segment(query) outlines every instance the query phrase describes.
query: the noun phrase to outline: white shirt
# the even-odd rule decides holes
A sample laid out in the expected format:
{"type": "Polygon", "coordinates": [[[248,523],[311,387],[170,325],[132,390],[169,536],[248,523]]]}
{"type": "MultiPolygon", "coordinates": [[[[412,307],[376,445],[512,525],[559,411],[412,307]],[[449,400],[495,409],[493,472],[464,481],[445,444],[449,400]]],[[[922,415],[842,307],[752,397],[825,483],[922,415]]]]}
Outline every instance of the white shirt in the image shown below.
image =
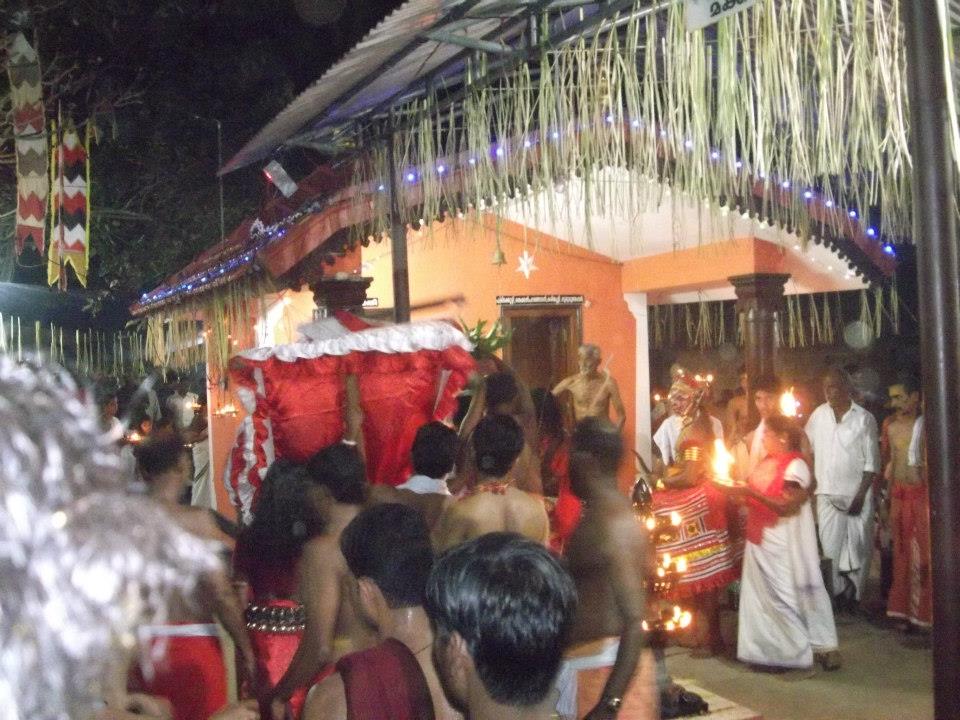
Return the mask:
{"type": "Polygon", "coordinates": [[[833,409],[825,402],[812,413],[805,427],[814,455],[814,467],[817,484],[816,494],[853,497],[858,492],[864,472],[878,472],[880,465],[877,423],[871,413],[853,402],[838,424],[833,409]]]}
{"type": "Polygon", "coordinates": [[[406,482],[398,486],[397,489],[408,490],[418,494],[431,494],[452,495],[444,478],[436,479],[420,474],[416,474],[411,476],[406,482]]]}
{"type": "Polygon", "coordinates": [[[764,458],[765,454],[763,440],[766,427],[765,420],[761,419],[753,433],[751,445],[749,451],[749,461],[748,469],[751,473],[764,458]]]}
{"type": "MultiPolygon", "coordinates": [[[[659,450],[664,463],[669,466],[675,461],[677,442],[683,427],[683,418],[678,415],[671,415],[665,419],[654,435],[653,439],[659,450]]],[[[710,419],[715,438],[723,440],[723,427],[721,421],[711,415],[710,419]]]]}
{"type": "Polygon", "coordinates": [[[913,428],[907,455],[907,462],[910,467],[921,467],[923,464],[923,448],[922,450],[924,423],[922,414],[915,421],[913,428]]]}

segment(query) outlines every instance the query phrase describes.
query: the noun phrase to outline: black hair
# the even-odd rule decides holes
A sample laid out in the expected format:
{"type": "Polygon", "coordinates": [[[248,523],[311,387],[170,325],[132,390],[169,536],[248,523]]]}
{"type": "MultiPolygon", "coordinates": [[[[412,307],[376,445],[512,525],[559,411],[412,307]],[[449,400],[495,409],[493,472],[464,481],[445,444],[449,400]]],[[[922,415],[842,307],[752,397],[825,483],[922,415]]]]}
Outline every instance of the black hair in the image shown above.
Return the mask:
{"type": "Polygon", "coordinates": [[[374,505],[360,513],[345,527],[340,539],[340,548],[351,572],[356,578],[366,577],[373,581],[381,591],[390,609],[423,606],[426,585],[434,560],[429,531],[421,512],[409,506],[392,503],[374,505]]]}
{"type": "Polygon", "coordinates": [[[563,416],[558,402],[551,392],[543,388],[536,388],[531,391],[531,395],[536,412],[538,430],[541,435],[562,439],[564,434],[563,416]]]}
{"type": "Polygon", "coordinates": [[[179,434],[172,432],[167,432],[153,435],[138,445],[133,452],[141,475],[147,480],[157,477],[176,468],[182,457],[186,454],[187,450],[179,434]]]}
{"type": "Polygon", "coordinates": [[[485,385],[486,389],[486,405],[489,410],[502,404],[512,402],[518,396],[519,390],[515,377],[510,372],[497,372],[486,377],[485,385]]]}
{"type": "Polygon", "coordinates": [[[601,472],[607,475],[615,474],[619,468],[623,455],[623,443],[619,430],[608,420],[595,417],[589,417],[580,421],[575,428],[572,438],[571,453],[586,453],[592,458],[601,472]]]}
{"type": "Polygon", "coordinates": [[[831,376],[837,377],[841,382],[842,387],[849,391],[853,390],[854,386],[851,374],[846,368],[838,365],[835,365],[828,367],[824,374],[824,378],[831,376]]]}
{"type": "Polygon", "coordinates": [[[454,631],[462,637],[486,691],[498,703],[520,707],[532,706],[542,702],[552,690],[575,618],[577,602],[576,590],[570,575],[544,547],[514,533],[490,533],[455,547],[440,556],[435,564],[427,585],[425,607],[439,642],[445,642],[454,631]]]}
{"type": "Polygon", "coordinates": [[[916,375],[910,373],[906,373],[898,376],[898,381],[904,388],[905,393],[909,396],[915,392],[922,394],[922,387],[916,375]]]}
{"type": "Polygon", "coordinates": [[[315,484],[304,466],[285,459],[277,459],[269,468],[262,482],[253,510],[253,520],[240,534],[236,556],[237,569],[247,576],[256,593],[260,589],[262,573],[266,584],[277,568],[293,567],[307,541],[323,532],[326,521],[308,497],[315,484]],[[269,558],[269,568],[264,568],[263,558],[269,558]]]}
{"type": "Polygon", "coordinates": [[[753,392],[761,391],[773,394],[779,394],[782,386],[780,379],[776,376],[772,374],[766,374],[760,376],[750,384],[753,392]]]}
{"type": "Polygon", "coordinates": [[[456,457],[457,443],[457,433],[441,422],[433,421],[423,425],[418,429],[412,446],[411,453],[413,468],[416,473],[432,478],[441,478],[450,473],[453,468],[456,457]]]}
{"type": "Polygon", "coordinates": [[[765,431],[772,432],[777,435],[787,435],[787,449],[793,452],[800,452],[802,445],[802,431],[796,422],[791,418],[779,415],[775,415],[765,420],[765,431]]]}
{"type": "Polygon", "coordinates": [[[364,463],[355,445],[336,443],[320,450],[307,461],[307,470],[313,481],[327,488],[337,502],[348,504],[363,504],[368,496],[364,463]]]}
{"type": "Polygon", "coordinates": [[[480,420],[473,433],[473,442],[477,468],[482,475],[493,477],[502,477],[508,472],[519,456],[524,446],[523,432],[515,419],[507,415],[488,415],[480,420]]]}

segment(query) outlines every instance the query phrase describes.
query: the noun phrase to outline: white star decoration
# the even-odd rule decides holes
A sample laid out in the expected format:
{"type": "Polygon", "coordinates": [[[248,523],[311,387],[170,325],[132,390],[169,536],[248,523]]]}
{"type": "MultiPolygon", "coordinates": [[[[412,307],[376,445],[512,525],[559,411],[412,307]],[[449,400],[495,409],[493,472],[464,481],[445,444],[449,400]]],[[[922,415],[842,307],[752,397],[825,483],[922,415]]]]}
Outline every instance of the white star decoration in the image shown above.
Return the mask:
{"type": "Polygon", "coordinates": [[[522,254],[518,257],[519,265],[516,271],[524,274],[525,278],[529,280],[531,272],[532,272],[538,269],[534,264],[534,257],[529,254],[527,250],[524,250],[522,254]]]}

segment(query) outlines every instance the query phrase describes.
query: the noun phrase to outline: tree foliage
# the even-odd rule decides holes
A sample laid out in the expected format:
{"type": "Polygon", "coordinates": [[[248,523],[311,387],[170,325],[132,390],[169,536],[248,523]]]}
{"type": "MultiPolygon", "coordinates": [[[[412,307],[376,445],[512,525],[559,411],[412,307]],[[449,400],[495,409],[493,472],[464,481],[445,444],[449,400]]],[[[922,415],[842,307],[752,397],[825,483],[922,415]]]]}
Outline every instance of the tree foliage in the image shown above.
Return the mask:
{"type": "MultiPolygon", "coordinates": [[[[44,71],[44,93],[48,117],[55,117],[58,108],[76,123],[94,123],[97,140],[92,152],[91,289],[106,295],[133,298],[188,262],[195,254],[220,239],[217,120],[221,121],[225,160],[355,41],[395,2],[365,2],[360,11],[340,14],[341,2],[331,3],[331,12],[320,15],[339,24],[317,27],[314,16],[298,16],[293,0],[72,0],[11,0],[0,4],[0,31],[11,32],[19,25],[36,41],[44,71]]],[[[226,233],[257,207],[264,184],[257,167],[224,178],[226,233]]],[[[12,211],[15,206],[15,177],[12,163],[0,164],[0,275],[12,240],[12,211]]],[[[0,159],[12,160],[9,90],[5,73],[0,80],[0,159]]],[[[26,251],[12,271],[17,281],[42,282],[43,262],[31,249],[26,251]]]]}

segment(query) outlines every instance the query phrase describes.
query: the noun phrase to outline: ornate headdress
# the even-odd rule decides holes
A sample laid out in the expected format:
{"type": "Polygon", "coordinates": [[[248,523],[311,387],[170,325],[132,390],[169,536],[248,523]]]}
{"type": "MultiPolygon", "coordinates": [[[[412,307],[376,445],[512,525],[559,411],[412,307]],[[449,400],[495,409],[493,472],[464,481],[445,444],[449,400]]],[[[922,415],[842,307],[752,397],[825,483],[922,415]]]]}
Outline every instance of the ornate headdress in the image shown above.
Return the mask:
{"type": "Polygon", "coordinates": [[[689,422],[693,420],[706,398],[713,380],[712,374],[707,375],[693,374],[681,366],[674,366],[671,371],[673,382],[669,391],[668,400],[672,411],[689,422]]]}

